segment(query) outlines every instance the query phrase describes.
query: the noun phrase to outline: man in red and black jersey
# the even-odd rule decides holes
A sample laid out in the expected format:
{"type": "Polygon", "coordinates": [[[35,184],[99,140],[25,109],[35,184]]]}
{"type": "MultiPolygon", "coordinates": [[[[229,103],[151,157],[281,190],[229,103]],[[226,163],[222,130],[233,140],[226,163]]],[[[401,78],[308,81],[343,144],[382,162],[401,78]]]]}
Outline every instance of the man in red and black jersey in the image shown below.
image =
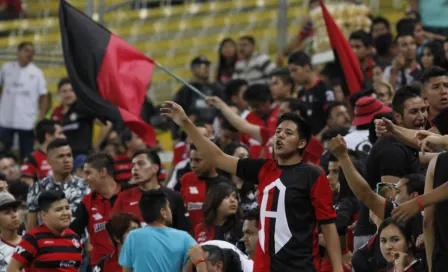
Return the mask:
{"type": "Polygon", "coordinates": [[[88,157],[84,165],[84,170],[85,182],[88,184],[91,191],[88,195],[84,196],[82,200],[79,204],[74,215],[74,219],[70,226],[71,229],[81,237],[87,227],[90,239],[90,244],[93,248],[91,256],[91,266],[96,265],[100,258],[113,252],[114,248],[105,229],[105,225],[110,215],[115,202],[117,200],[118,194],[121,190],[121,186],[115,182],[113,178],[114,168],[113,158],[105,153],[98,153],[88,157]]]}
{"type": "Polygon", "coordinates": [[[132,177],[132,159],[131,159],[136,151],[146,148],[145,143],[134,133],[128,129],[125,129],[121,134],[120,138],[123,145],[126,149],[126,152],[121,154],[114,157],[115,165],[115,174],[114,178],[118,183],[123,184],[127,183],[132,177]]]}
{"type": "Polygon", "coordinates": [[[113,208],[113,213],[118,212],[128,212],[137,216],[141,221],[144,226],[144,222],[139,207],[139,201],[143,193],[152,190],[160,190],[166,195],[169,201],[173,219],[172,227],[181,230],[189,231],[191,228],[191,224],[188,212],[186,210],[184,202],[180,194],[170,189],[160,185],[158,181],[158,177],[161,165],[161,161],[156,151],[149,149],[143,149],[134,153],[132,163],[133,184],[138,185],[120,193],[113,208]]]}
{"type": "Polygon", "coordinates": [[[311,58],[301,50],[290,55],[288,62],[288,68],[297,86],[299,86],[298,98],[307,104],[308,108],[306,116],[301,116],[310,124],[313,135],[317,134],[326,126],[326,121],[325,110],[329,102],[334,101],[335,97],[333,90],[330,89],[324,81],[317,76],[311,63],[311,58]]]}
{"type": "Polygon", "coordinates": [[[302,162],[300,156],[311,137],[311,130],[305,121],[294,114],[285,114],[280,118],[274,137],[274,151],[277,157],[278,161],[260,159],[256,160],[246,159],[241,159],[227,155],[211,142],[200,134],[195,127],[188,119],[182,108],[173,102],[165,102],[162,108],[162,114],[172,119],[188,133],[196,147],[201,151],[208,160],[222,170],[246,180],[258,183],[260,208],[259,241],[256,248],[254,271],[315,271],[313,260],[313,231],[319,222],[333,266],[333,271],[342,271],[340,245],[336,227],[333,221],[336,216],[332,201],[332,193],[326,176],[316,167],[302,162]]]}
{"type": "Polygon", "coordinates": [[[21,180],[28,184],[31,184],[35,181],[41,180],[47,176],[51,171],[51,167],[47,161],[47,147],[50,142],[56,138],[65,138],[64,134],[63,134],[61,125],[56,121],[47,119],[43,119],[36,125],[35,132],[36,140],[38,141],[39,145],[38,149],[25,158],[20,170],[21,170],[21,180]]]}
{"type": "Polygon", "coordinates": [[[108,254],[101,258],[97,263],[93,271],[96,272],[122,272],[123,268],[119,265],[118,261],[121,251],[124,242],[129,232],[140,227],[140,219],[134,215],[129,213],[123,212],[117,212],[112,215],[109,219],[106,224],[106,229],[113,244],[115,249],[113,253],[108,254]]]}
{"type": "Polygon", "coordinates": [[[68,228],[70,224],[72,216],[70,208],[63,192],[59,191],[45,191],[40,194],[38,201],[41,216],[43,220],[44,224],[32,230],[24,235],[21,241],[16,248],[11,260],[6,271],[15,272],[20,271],[24,269],[31,272],[36,271],[43,272],[50,271],[77,272],[82,262],[82,246],[78,235],[68,228]]]}

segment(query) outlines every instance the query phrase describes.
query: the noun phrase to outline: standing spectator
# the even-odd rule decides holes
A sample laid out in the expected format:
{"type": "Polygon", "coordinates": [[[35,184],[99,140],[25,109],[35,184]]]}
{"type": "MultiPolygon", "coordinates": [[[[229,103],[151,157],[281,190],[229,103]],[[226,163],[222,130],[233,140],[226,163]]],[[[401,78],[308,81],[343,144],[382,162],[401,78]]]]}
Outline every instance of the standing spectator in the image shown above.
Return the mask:
{"type": "Polygon", "coordinates": [[[356,56],[359,62],[364,75],[365,80],[373,81],[373,74],[374,60],[372,57],[373,42],[372,38],[369,33],[363,30],[359,30],[354,32],[350,34],[349,41],[350,45],[356,56]]]}
{"type": "Polygon", "coordinates": [[[51,116],[53,120],[58,120],[56,121],[62,122],[63,117],[65,113],[67,113],[71,105],[75,102],[77,98],[75,92],[73,91],[71,83],[69,78],[61,78],[57,86],[58,90],[59,98],[61,102],[61,105],[54,108],[54,109],[51,116]]]}
{"type": "Polygon", "coordinates": [[[253,84],[258,83],[267,84],[269,81],[269,77],[271,73],[275,68],[275,64],[271,60],[269,56],[256,52],[255,48],[256,46],[255,38],[251,36],[244,36],[239,39],[238,43],[238,47],[239,59],[236,64],[234,73],[232,77],[234,79],[238,79],[238,78],[247,80],[249,84],[253,84]]]}
{"type": "Polygon", "coordinates": [[[270,90],[274,103],[273,107],[278,106],[283,99],[291,98],[294,90],[294,82],[287,68],[282,68],[280,69],[274,70],[271,74],[270,90]]]}
{"type": "Polygon", "coordinates": [[[139,203],[140,212],[145,222],[148,226],[143,228],[137,229],[129,233],[124,242],[119,259],[119,263],[123,268],[123,272],[139,271],[162,272],[182,271],[186,264],[188,259],[187,253],[191,246],[197,244],[194,240],[188,233],[168,227],[172,222],[172,215],[168,198],[161,190],[151,190],[142,194],[139,203]]]}
{"type": "Polygon", "coordinates": [[[389,21],[386,18],[379,16],[374,18],[373,17],[372,22],[370,28],[370,33],[373,39],[375,39],[380,36],[386,34],[391,33],[390,25],[389,21]]]}
{"type": "Polygon", "coordinates": [[[246,252],[251,259],[255,259],[255,252],[259,237],[258,224],[259,226],[259,214],[258,209],[255,209],[245,217],[243,225],[243,234],[244,234],[242,239],[244,243],[246,252]]]}
{"type": "Polygon", "coordinates": [[[324,109],[327,107],[328,103],[335,100],[335,96],[333,91],[329,89],[329,88],[325,82],[317,76],[313,68],[310,57],[302,51],[291,54],[288,60],[288,68],[295,83],[299,88],[298,98],[307,104],[308,108],[307,112],[307,116],[303,116],[311,126],[313,135],[317,134],[325,127],[325,116],[324,109]]]}
{"type": "Polygon", "coordinates": [[[21,218],[19,214],[18,209],[21,204],[21,201],[15,200],[13,196],[7,192],[0,192],[0,257],[0,271],[5,272],[8,264],[15,250],[15,247],[18,245],[22,238],[18,233],[19,228],[21,224],[21,218]]]}
{"type": "Polygon", "coordinates": [[[109,236],[109,238],[114,246],[115,250],[113,253],[106,255],[100,259],[94,269],[95,272],[122,272],[123,268],[119,265],[118,260],[125,240],[130,231],[140,228],[140,219],[132,214],[123,212],[119,212],[111,215],[107,222],[105,226],[109,236]]]}
{"type": "MultiPolygon", "coordinates": [[[[441,112],[445,112],[448,107],[448,71],[438,66],[425,70],[421,78],[421,80],[423,87],[422,95],[428,105],[428,118],[430,126],[443,127],[446,121],[436,118],[441,112]]],[[[440,127],[439,132],[442,134],[446,134],[440,127]]]]}
{"type": "Polygon", "coordinates": [[[8,141],[8,147],[12,146],[14,137],[17,133],[19,138],[20,157],[23,159],[32,152],[34,141],[33,130],[37,115],[37,120],[43,120],[49,106],[48,101],[46,81],[42,70],[32,63],[34,55],[34,45],[30,42],[21,42],[17,49],[17,61],[7,63],[2,67],[0,77],[0,84],[2,87],[0,94],[0,136],[5,137],[8,141]]]}
{"type": "Polygon", "coordinates": [[[71,210],[69,204],[62,191],[45,191],[38,197],[38,204],[43,221],[42,225],[33,229],[24,235],[15,252],[8,266],[7,272],[15,272],[24,269],[28,271],[40,271],[44,269],[55,271],[63,270],[69,272],[77,272],[82,262],[82,246],[79,236],[68,228],[72,218],[71,210]]]}
{"type": "Polygon", "coordinates": [[[146,148],[146,144],[133,132],[127,128],[121,133],[120,137],[122,145],[124,146],[126,151],[123,153],[114,157],[115,167],[114,173],[114,177],[115,181],[116,181],[122,185],[125,185],[132,177],[132,158],[137,151],[146,148]]]}
{"type": "Polygon", "coordinates": [[[111,214],[112,208],[117,199],[119,193],[122,189],[120,185],[116,183],[113,178],[114,168],[114,163],[112,157],[103,153],[97,153],[88,157],[84,165],[85,181],[88,185],[91,191],[88,195],[84,196],[77,208],[74,215],[74,219],[69,228],[82,237],[86,228],[90,238],[89,243],[93,248],[91,256],[90,265],[95,266],[102,257],[113,252],[114,248],[108,237],[105,226],[107,221],[111,214]]]}
{"type": "Polygon", "coordinates": [[[30,230],[40,225],[38,221],[37,212],[39,210],[38,201],[39,196],[43,190],[51,190],[65,193],[64,199],[66,199],[70,207],[71,213],[75,212],[78,205],[82,200],[82,198],[90,192],[87,184],[81,178],[72,175],[73,165],[73,157],[71,148],[65,139],[54,139],[47,147],[48,162],[52,168],[52,174],[40,181],[34,183],[29,189],[27,199],[27,206],[28,210],[27,219],[27,230],[30,230]]]}
{"type": "Polygon", "coordinates": [[[160,185],[158,181],[158,176],[160,172],[161,164],[160,158],[154,150],[146,149],[135,152],[132,159],[132,174],[134,179],[133,184],[139,185],[137,186],[122,192],[118,197],[113,208],[113,212],[128,212],[133,214],[140,218],[142,223],[144,222],[144,218],[138,205],[137,205],[144,192],[155,190],[159,191],[166,195],[170,203],[170,209],[172,212],[173,217],[170,223],[173,228],[187,231],[191,229],[191,225],[189,215],[186,210],[184,202],[179,193],[160,185]]]}
{"type": "Polygon", "coordinates": [[[216,77],[216,81],[224,85],[231,79],[235,69],[235,65],[238,59],[237,52],[237,48],[236,44],[234,40],[230,38],[226,38],[222,40],[219,46],[219,59],[216,77]]]}
{"type": "Polygon", "coordinates": [[[35,135],[36,139],[39,144],[38,149],[25,158],[21,167],[21,180],[30,185],[31,185],[36,181],[38,181],[46,177],[51,171],[51,167],[47,161],[47,147],[50,142],[57,138],[66,138],[62,132],[62,128],[57,121],[46,119],[42,119],[36,126],[35,131],[35,135]]]}

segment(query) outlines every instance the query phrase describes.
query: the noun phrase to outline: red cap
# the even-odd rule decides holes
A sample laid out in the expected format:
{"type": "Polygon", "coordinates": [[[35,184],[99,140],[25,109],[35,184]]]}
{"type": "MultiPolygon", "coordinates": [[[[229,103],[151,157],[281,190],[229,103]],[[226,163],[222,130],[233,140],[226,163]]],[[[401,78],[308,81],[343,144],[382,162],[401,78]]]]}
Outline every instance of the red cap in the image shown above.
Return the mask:
{"type": "Polygon", "coordinates": [[[358,126],[370,123],[374,116],[379,113],[385,113],[392,112],[391,108],[382,104],[378,99],[369,96],[365,96],[358,99],[355,105],[355,116],[353,122],[353,126],[358,126]]]}

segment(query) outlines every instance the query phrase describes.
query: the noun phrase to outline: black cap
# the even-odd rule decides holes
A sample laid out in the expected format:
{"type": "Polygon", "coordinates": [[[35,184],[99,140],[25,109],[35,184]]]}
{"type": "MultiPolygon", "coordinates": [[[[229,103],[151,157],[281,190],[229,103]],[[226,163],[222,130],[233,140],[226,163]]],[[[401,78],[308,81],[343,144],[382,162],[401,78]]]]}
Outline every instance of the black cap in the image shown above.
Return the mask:
{"type": "Polygon", "coordinates": [[[209,65],[211,62],[204,56],[199,56],[195,58],[191,61],[191,66],[193,66],[203,64],[209,65]]]}

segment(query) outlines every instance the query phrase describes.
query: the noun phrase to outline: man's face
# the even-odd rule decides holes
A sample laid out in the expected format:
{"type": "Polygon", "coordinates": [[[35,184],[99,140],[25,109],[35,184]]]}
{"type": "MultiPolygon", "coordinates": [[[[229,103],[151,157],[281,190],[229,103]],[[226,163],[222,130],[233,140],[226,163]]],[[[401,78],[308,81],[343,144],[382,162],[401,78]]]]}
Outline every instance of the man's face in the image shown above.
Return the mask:
{"type": "Polygon", "coordinates": [[[272,106],[270,102],[261,102],[258,101],[254,102],[249,102],[249,106],[250,105],[252,111],[260,117],[263,118],[267,117],[271,112],[272,111],[271,106],[272,106]]]}
{"type": "Polygon", "coordinates": [[[248,108],[248,104],[244,99],[243,97],[246,90],[248,86],[246,85],[242,85],[244,86],[241,86],[239,91],[237,95],[233,95],[231,98],[233,104],[237,107],[239,111],[242,111],[248,108]]]}
{"type": "Polygon", "coordinates": [[[327,177],[329,181],[330,187],[333,193],[337,193],[339,190],[339,171],[340,163],[336,161],[330,161],[328,167],[328,173],[327,177]]]}
{"type": "Polygon", "coordinates": [[[48,155],[48,162],[52,168],[52,172],[62,175],[67,175],[71,173],[73,168],[73,160],[72,151],[70,146],[63,146],[51,150],[48,155]]]}
{"type": "Polygon", "coordinates": [[[403,127],[410,129],[419,130],[424,130],[425,128],[428,117],[427,108],[424,101],[422,97],[417,97],[408,99],[404,102],[403,119],[403,127]]]}
{"type": "Polygon", "coordinates": [[[173,220],[172,219],[172,212],[170,207],[170,203],[167,199],[167,203],[166,206],[162,211],[163,215],[165,219],[165,225],[168,226],[172,225],[173,220]]]}
{"type": "Polygon", "coordinates": [[[442,76],[438,77],[434,77],[429,80],[424,86],[424,93],[426,97],[428,103],[430,107],[438,111],[441,111],[448,108],[448,76],[442,76]]]}
{"type": "Polygon", "coordinates": [[[254,51],[255,47],[255,46],[246,39],[240,39],[238,42],[238,46],[237,44],[239,56],[242,58],[247,58],[251,57],[254,51]]]}
{"type": "Polygon", "coordinates": [[[425,40],[424,32],[423,27],[424,26],[420,23],[417,23],[414,28],[414,32],[413,35],[415,40],[418,45],[423,45],[425,40]]]}
{"type": "Polygon", "coordinates": [[[270,88],[271,96],[273,97],[274,101],[279,101],[285,98],[286,98],[290,97],[291,93],[291,85],[289,84],[285,84],[281,78],[277,76],[273,76],[271,79],[270,88]]]}
{"type": "Polygon", "coordinates": [[[288,67],[290,74],[294,81],[297,85],[304,85],[306,82],[308,77],[308,73],[307,69],[304,68],[306,67],[299,66],[295,64],[289,64],[288,67]]]}
{"type": "Polygon", "coordinates": [[[0,193],[3,192],[8,192],[8,184],[6,180],[0,180],[0,193]]]}
{"type": "Polygon", "coordinates": [[[212,169],[212,165],[209,160],[208,160],[204,157],[202,155],[199,151],[195,150],[192,150],[190,154],[190,163],[192,171],[194,172],[196,176],[200,176],[204,175],[206,176],[212,169]]]}
{"type": "Polygon", "coordinates": [[[396,194],[395,197],[395,201],[400,204],[404,203],[410,200],[412,197],[407,191],[407,187],[408,179],[401,179],[397,184],[397,186],[395,190],[396,194]]]}
{"type": "Polygon", "coordinates": [[[282,157],[287,158],[298,154],[298,149],[303,149],[306,144],[305,140],[300,139],[298,132],[298,127],[293,121],[287,120],[280,123],[277,127],[274,137],[274,149],[275,153],[278,157],[282,157]]]}
{"type": "Polygon", "coordinates": [[[221,129],[221,130],[220,134],[218,138],[219,146],[223,148],[224,147],[228,144],[230,144],[232,141],[237,140],[238,136],[238,132],[234,132],[228,129],[221,129]]]}
{"type": "Polygon", "coordinates": [[[84,166],[84,178],[89,187],[92,191],[97,191],[103,184],[103,180],[104,176],[101,172],[94,168],[91,164],[85,163],[84,166]]]}
{"type": "Polygon", "coordinates": [[[210,75],[210,73],[209,69],[210,65],[205,63],[201,63],[203,64],[194,65],[192,68],[192,74],[202,80],[208,80],[210,75]]]}
{"type": "Polygon", "coordinates": [[[137,156],[135,156],[132,160],[132,173],[135,183],[139,184],[143,183],[148,182],[155,176],[156,176],[159,169],[159,167],[157,164],[153,164],[149,159],[146,154],[141,154],[137,156]]]}
{"type": "Polygon", "coordinates": [[[255,251],[258,240],[258,227],[255,220],[244,220],[243,227],[243,231],[244,235],[242,239],[244,243],[246,250],[247,255],[252,258],[255,256],[255,251]]]}
{"type": "Polygon", "coordinates": [[[59,94],[60,98],[62,104],[67,106],[68,105],[72,105],[76,100],[76,95],[72,88],[72,85],[69,83],[65,83],[67,84],[63,84],[59,90],[59,94]]]}
{"type": "Polygon", "coordinates": [[[379,36],[385,34],[389,33],[390,31],[384,23],[378,23],[372,26],[372,32],[371,34],[373,39],[374,39],[379,36]]]}
{"type": "Polygon", "coordinates": [[[72,214],[67,200],[63,199],[55,202],[51,205],[47,212],[43,211],[41,213],[44,223],[48,226],[53,229],[59,230],[63,230],[69,226],[71,222],[72,214]]]}
{"type": "Polygon", "coordinates": [[[371,48],[370,47],[366,47],[361,40],[357,40],[354,39],[350,40],[350,45],[356,56],[360,62],[363,62],[366,58],[370,56],[371,52],[371,48]]]}
{"type": "Polygon", "coordinates": [[[1,171],[4,175],[5,174],[7,180],[12,180],[14,177],[14,161],[9,158],[5,157],[5,158],[0,159],[0,173],[1,171]]]}
{"type": "Polygon", "coordinates": [[[405,57],[406,61],[412,61],[416,59],[417,50],[417,46],[414,37],[409,35],[410,36],[402,36],[397,39],[398,49],[400,54],[401,54],[405,57]]]}
{"type": "Polygon", "coordinates": [[[27,45],[17,52],[17,56],[19,61],[20,62],[25,65],[26,65],[33,61],[34,53],[34,47],[31,45],[27,45]]]}
{"type": "Polygon", "coordinates": [[[0,225],[2,229],[14,231],[19,229],[21,222],[19,211],[17,207],[9,207],[4,209],[0,210],[0,225]]]}
{"type": "Polygon", "coordinates": [[[351,126],[351,118],[347,108],[345,106],[341,105],[333,108],[332,109],[330,113],[330,117],[328,121],[328,125],[331,127],[350,128],[351,126]]]}
{"type": "Polygon", "coordinates": [[[126,142],[126,145],[129,150],[136,151],[147,148],[146,147],[146,146],[142,139],[139,137],[134,133],[132,133],[132,136],[130,140],[126,142]]]}

